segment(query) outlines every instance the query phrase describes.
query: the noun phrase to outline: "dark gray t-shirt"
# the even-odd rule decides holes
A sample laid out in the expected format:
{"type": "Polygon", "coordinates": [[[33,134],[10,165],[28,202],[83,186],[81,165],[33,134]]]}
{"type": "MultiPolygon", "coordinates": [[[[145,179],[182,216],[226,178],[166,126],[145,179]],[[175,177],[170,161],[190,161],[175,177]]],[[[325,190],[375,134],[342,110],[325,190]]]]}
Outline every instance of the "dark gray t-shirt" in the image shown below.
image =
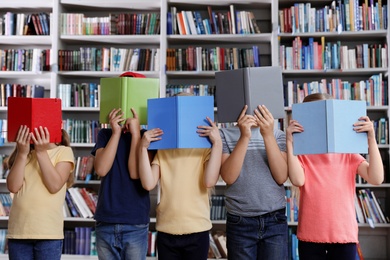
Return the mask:
{"type": "MultiPolygon", "coordinates": [[[[273,178],[270,171],[263,138],[260,133],[259,128],[253,128],[251,137],[240,174],[236,181],[232,184],[227,186],[225,192],[225,204],[227,210],[230,214],[247,217],[259,216],[280,209],[285,208],[286,204],[285,195],[285,190],[283,185],[278,185],[273,178]]],[[[231,154],[236,145],[240,135],[239,127],[221,128],[220,130],[223,146],[223,153],[231,154]]],[[[286,151],[286,137],[284,132],[279,130],[275,130],[274,135],[277,143],[281,151],[286,151]]]]}

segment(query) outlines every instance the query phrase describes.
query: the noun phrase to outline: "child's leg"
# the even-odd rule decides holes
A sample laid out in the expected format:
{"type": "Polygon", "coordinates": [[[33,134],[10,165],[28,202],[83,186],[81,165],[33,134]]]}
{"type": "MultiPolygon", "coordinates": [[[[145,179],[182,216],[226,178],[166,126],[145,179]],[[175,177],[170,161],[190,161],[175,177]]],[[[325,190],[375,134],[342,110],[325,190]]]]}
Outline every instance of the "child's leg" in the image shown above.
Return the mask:
{"type": "Polygon", "coordinates": [[[300,260],[325,260],[327,259],[326,252],[326,244],[322,243],[315,243],[303,241],[299,241],[298,243],[299,257],[300,260]]]}
{"type": "Polygon", "coordinates": [[[344,244],[338,243],[333,243],[328,246],[328,255],[327,259],[330,260],[336,260],[340,259],[347,260],[354,260],[356,257],[357,248],[355,243],[348,243],[344,244]]]}

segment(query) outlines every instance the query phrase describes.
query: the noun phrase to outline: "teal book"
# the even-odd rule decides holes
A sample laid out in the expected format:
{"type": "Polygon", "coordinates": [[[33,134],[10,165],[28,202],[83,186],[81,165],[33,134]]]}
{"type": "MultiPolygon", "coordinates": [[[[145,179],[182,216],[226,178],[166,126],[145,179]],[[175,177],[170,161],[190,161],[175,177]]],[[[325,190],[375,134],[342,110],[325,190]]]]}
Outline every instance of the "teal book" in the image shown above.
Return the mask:
{"type": "Polygon", "coordinates": [[[162,139],[151,143],[149,149],[153,150],[160,149],[189,148],[211,148],[211,143],[208,137],[200,137],[197,132],[198,128],[196,127],[203,125],[209,125],[206,117],[212,118],[210,119],[214,121],[214,100],[213,96],[176,96],[174,97],[160,98],[148,100],[148,129],[159,128],[163,130],[162,139]]]}
{"type": "Polygon", "coordinates": [[[118,77],[115,78],[100,78],[100,108],[99,119],[100,123],[109,123],[109,113],[116,108],[121,108],[125,119],[133,116],[131,110],[133,107],[138,115],[141,126],[147,124],[147,100],[150,98],[159,98],[159,79],[151,78],[118,77]]]}
{"type": "Polygon", "coordinates": [[[366,102],[353,100],[333,100],[324,100],[309,102],[294,104],[292,106],[292,118],[298,121],[304,127],[304,132],[300,133],[293,133],[294,140],[293,147],[295,155],[310,154],[341,153],[356,153],[367,154],[368,150],[367,133],[358,133],[353,130],[353,124],[357,122],[360,117],[366,115],[366,102]]]}
{"type": "Polygon", "coordinates": [[[282,73],[281,67],[275,66],[268,66],[266,67],[254,67],[232,70],[220,71],[215,73],[216,81],[216,102],[218,111],[217,116],[217,121],[221,123],[236,122],[244,106],[248,105],[247,114],[253,114],[258,105],[265,105],[272,114],[275,119],[281,118],[285,118],[282,73]]]}

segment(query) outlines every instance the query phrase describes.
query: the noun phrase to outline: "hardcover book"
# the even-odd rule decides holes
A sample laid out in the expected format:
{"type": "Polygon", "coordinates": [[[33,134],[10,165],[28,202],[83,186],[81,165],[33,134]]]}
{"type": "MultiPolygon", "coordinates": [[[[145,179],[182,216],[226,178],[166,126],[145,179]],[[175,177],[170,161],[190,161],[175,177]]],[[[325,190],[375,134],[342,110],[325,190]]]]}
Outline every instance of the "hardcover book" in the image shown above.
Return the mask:
{"type": "Polygon", "coordinates": [[[231,70],[221,71],[215,73],[216,77],[216,102],[218,109],[218,122],[224,123],[229,122],[236,122],[245,104],[248,105],[247,114],[253,114],[258,105],[265,105],[272,114],[275,119],[285,117],[282,75],[281,67],[273,66],[269,66],[267,67],[254,67],[231,70]]]}
{"type": "Polygon", "coordinates": [[[38,98],[16,97],[8,97],[8,109],[7,113],[8,123],[8,142],[16,142],[17,134],[21,125],[26,125],[30,130],[32,132],[40,126],[47,127],[50,134],[50,142],[55,143],[61,142],[62,136],[62,120],[61,99],[55,98],[38,98]]]}
{"type": "Polygon", "coordinates": [[[367,133],[358,133],[353,130],[353,124],[357,122],[360,117],[366,115],[366,105],[365,101],[347,100],[336,100],[324,100],[302,103],[292,104],[292,118],[298,121],[304,127],[304,132],[300,133],[294,133],[294,140],[293,147],[295,155],[308,154],[343,153],[355,153],[368,154],[367,133]]]}
{"type": "Polygon", "coordinates": [[[207,137],[200,137],[197,132],[198,128],[196,127],[203,125],[209,125],[206,116],[214,120],[214,100],[213,96],[176,96],[174,97],[160,98],[148,100],[148,129],[159,128],[163,130],[162,139],[151,143],[148,149],[162,149],[185,148],[211,148],[211,143],[207,137]]]}
{"type": "Polygon", "coordinates": [[[100,81],[101,88],[100,103],[100,110],[99,117],[100,123],[109,123],[109,113],[115,108],[120,108],[124,114],[124,118],[126,119],[133,116],[131,110],[133,107],[138,115],[140,124],[144,126],[147,122],[147,100],[150,98],[159,98],[159,79],[151,78],[118,77],[116,78],[101,78],[100,81]]]}

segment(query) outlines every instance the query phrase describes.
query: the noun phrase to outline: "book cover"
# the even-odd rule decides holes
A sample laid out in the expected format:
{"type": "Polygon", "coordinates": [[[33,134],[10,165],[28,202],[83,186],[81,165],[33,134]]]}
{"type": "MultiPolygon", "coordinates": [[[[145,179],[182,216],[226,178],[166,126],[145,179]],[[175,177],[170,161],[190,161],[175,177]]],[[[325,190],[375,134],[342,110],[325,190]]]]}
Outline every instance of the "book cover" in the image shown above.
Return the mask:
{"type": "Polygon", "coordinates": [[[8,104],[7,116],[8,120],[8,142],[16,142],[17,134],[21,125],[26,125],[30,130],[32,132],[40,126],[47,127],[50,134],[50,142],[58,143],[61,142],[62,136],[62,120],[61,99],[55,98],[38,98],[16,97],[8,97],[8,104]]]}
{"type": "Polygon", "coordinates": [[[282,72],[281,67],[273,66],[266,67],[254,67],[239,69],[216,72],[216,102],[218,109],[218,122],[236,122],[245,104],[248,105],[247,114],[253,114],[258,105],[265,105],[272,114],[275,119],[280,118],[284,118],[285,114],[284,107],[284,102],[282,76],[282,72]]]}
{"type": "Polygon", "coordinates": [[[294,142],[293,146],[295,155],[306,154],[344,153],[356,153],[367,154],[368,150],[367,133],[358,133],[353,130],[353,124],[362,116],[366,116],[366,105],[365,101],[347,100],[323,100],[304,103],[292,104],[292,118],[298,121],[304,127],[304,132],[300,133],[294,133],[294,142]]]}
{"type": "Polygon", "coordinates": [[[208,117],[214,120],[214,100],[213,96],[176,96],[174,97],[160,98],[148,100],[148,129],[159,128],[164,132],[161,140],[151,143],[149,149],[162,149],[185,148],[211,148],[211,143],[208,138],[199,136],[197,127],[201,125],[210,125],[206,119],[208,117]]]}
{"type": "Polygon", "coordinates": [[[140,124],[145,125],[147,121],[147,100],[150,98],[159,98],[159,79],[151,78],[116,77],[118,78],[101,78],[100,81],[101,88],[100,103],[100,108],[99,119],[100,123],[109,123],[109,113],[115,108],[121,108],[125,119],[133,116],[130,108],[134,108],[138,115],[140,124]]]}

